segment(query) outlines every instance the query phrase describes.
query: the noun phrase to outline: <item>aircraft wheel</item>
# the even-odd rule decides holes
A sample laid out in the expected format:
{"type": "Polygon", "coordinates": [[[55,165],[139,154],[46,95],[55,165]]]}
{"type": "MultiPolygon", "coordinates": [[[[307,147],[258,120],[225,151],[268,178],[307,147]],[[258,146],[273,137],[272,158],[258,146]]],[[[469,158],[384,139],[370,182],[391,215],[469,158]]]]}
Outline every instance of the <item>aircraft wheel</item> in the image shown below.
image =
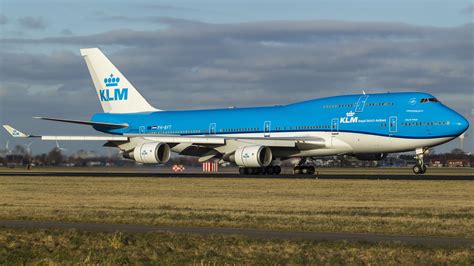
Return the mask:
{"type": "Polygon", "coordinates": [[[423,174],[423,167],[421,165],[417,164],[413,167],[413,172],[416,174],[423,174]]]}
{"type": "Polygon", "coordinates": [[[265,168],[265,172],[269,175],[270,175],[274,174],[274,171],[272,170],[274,170],[272,166],[269,166],[265,168]]]}
{"type": "Polygon", "coordinates": [[[422,165],[422,174],[426,173],[427,169],[426,165],[422,165]]]}
{"type": "Polygon", "coordinates": [[[261,168],[250,168],[253,169],[252,172],[252,174],[259,175],[263,173],[261,172],[263,172],[261,168]]]}
{"type": "Polygon", "coordinates": [[[308,169],[308,174],[310,175],[314,175],[316,170],[315,171],[315,167],[313,166],[309,166],[308,169]]]}
{"type": "Polygon", "coordinates": [[[297,166],[295,168],[294,166],[293,173],[297,175],[300,174],[301,174],[301,167],[297,166]]]}
{"type": "Polygon", "coordinates": [[[239,170],[239,174],[244,175],[246,174],[246,169],[244,167],[240,167],[239,170]]]}
{"type": "Polygon", "coordinates": [[[273,166],[273,170],[276,175],[279,175],[281,172],[281,167],[279,166],[273,166]]]}
{"type": "Polygon", "coordinates": [[[252,174],[254,175],[258,175],[262,174],[262,169],[260,168],[249,168],[252,169],[252,174]]]}
{"type": "Polygon", "coordinates": [[[308,174],[309,172],[309,168],[307,167],[302,167],[301,172],[303,174],[308,174]]]}

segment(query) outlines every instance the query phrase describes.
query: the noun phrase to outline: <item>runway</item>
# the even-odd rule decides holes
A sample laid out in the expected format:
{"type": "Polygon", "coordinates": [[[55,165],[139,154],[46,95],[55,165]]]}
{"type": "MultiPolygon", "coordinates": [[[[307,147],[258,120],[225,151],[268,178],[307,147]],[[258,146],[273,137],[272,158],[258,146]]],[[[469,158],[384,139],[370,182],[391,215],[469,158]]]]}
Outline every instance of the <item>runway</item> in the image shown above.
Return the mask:
{"type": "Polygon", "coordinates": [[[166,232],[175,233],[209,235],[217,234],[226,235],[237,235],[255,238],[272,239],[299,239],[323,241],[333,241],[366,242],[374,243],[385,242],[398,242],[416,245],[439,246],[474,246],[474,238],[448,237],[419,236],[399,235],[366,234],[358,233],[340,233],[318,232],[290,231],[263,230],[257,229],[221,228],[197,227],[184,227],[162,226],[144,225],[122,224],[104,224],[82,223],[51,222],[47,221],[29,221],[7,220],[0,220],[0,227],[9,228],[42,229],[75,229],[88,231],[111,232],[119,231],[123,232],[132,233],[166,232]]]}
{"type": "Polygon", "coordinates": [[[308,175],[295,175],[291,174],[271,175],[241,175],[237,173],[228,172],[224,173],[201,173],[197,172],[183,173],[179,173],[143,171],[106,171],[104,168],[104,171],[4,171],[0,172],[0,176],[55,176],[78,177],[139,177],[162,178],[270,178],[293,179],[342,179],[395,180],[474,180],[474,175],[469,173],[460,175],[442,174],[430,175],[398,174],[368,173],[357,173],[356,170],[354,174],[348,173],[339,173],[308,175]]]}

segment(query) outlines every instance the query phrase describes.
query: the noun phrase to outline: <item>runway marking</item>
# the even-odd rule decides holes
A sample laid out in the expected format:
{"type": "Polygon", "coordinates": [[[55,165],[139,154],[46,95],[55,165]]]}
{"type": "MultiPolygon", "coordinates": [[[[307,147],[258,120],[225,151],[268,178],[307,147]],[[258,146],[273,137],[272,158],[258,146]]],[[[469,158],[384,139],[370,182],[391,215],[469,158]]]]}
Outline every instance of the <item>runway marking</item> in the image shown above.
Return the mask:
{"type": "Polygon", "coordinates": [[[208,235],[218,234],[225,235],[240,235],[254,238],[273,239],[299,239],[325,241],[340,241],[377,243],[382,242],[397,242],[417,245],[440,246],[474,246],[474,238],[450,237],[426,236],[398,235],[369,234],[357,233],[306,232],[302,231],[283,231],[256,229],[222,228],[217,227],[213,228],[205,227],[182,227],[126,224],[103,224],[41,221],[7,220],[0,220],[0,227],[11,228],[40,229],[75,229],[89,231],[114,232],[117,231],[133,233],[165,232],[191,234],[208,235]]]}

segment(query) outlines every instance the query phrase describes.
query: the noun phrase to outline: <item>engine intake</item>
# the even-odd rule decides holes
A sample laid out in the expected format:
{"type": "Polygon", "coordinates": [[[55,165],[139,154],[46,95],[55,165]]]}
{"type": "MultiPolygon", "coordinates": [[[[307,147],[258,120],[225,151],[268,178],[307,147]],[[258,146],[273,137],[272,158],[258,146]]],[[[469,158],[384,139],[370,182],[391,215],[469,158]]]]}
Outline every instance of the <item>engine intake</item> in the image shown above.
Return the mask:
{"type": "Polygon", "coordinates": [[[138,162],[143,163],[166,163],[170,158],[170,154],[171,154],[169,145],[165,143],[151,142],[143,143],[135,147],[133,151],[124,153],[123,155],[125,158],[132,159],[138,162]]]}
{"type": "Polygon", "coordinates": [[[254,146],[247,146],[241,147],[236,150],[233,158],[236,164],[243,167],[258,167],[267,166],[271,163],[272,159],[272,153],[270,147],[256,145],[254,146]]]}
{"type": "Polygon", "coordinates": [[[353,154],[352,156],[358,159],[358,160],[375,161],[373,160],[378,161],[383,159],[388,155],[385,153],[369,153],[367,154],[353,154]]]}

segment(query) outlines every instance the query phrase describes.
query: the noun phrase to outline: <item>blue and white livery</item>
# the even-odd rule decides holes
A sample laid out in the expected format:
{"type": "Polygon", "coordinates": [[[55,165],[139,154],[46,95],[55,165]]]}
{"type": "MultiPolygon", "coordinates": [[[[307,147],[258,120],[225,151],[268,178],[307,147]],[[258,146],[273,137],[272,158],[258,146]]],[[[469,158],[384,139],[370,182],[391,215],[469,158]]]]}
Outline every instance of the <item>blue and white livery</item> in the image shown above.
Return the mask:
{"type": "Polygon", "coordinates": [[[304,164],[306,158],[334,155],[349,155],[364,160],[378,160],[384,158],[387,154],[415,150],[419,163],[412,169],[417,175],[426,172],[426,167],[423,163],[423,156],[429,148],[453,140],[467,130],[469,124],[465,118],[440,102],[432,95],[418,92],[346,95],[317,99],[280,106],[182,111],[165,111],[154,108],[104,55],[98,48],[80,49],[92,78],[103,112],[93,115],[90,121],[73,120],[56,118],[39,118],[47,120],[88,125],[99,131],[109,134],[108,136],[40,136],[24,134],[8,125],[3,126],[15,138],[39,137],[44,140],[90,140],[107,141],[106,145],[120,148],[124,157],[143,163],[165,163],[173,152],[183,155],[198,156],[201,162],[213,159],[222,162],[232,162],[238,165],[241,173],[280,173],[279,161],[294,157],[303,159],[294,169],[295,173],[314,173],[314,167],[304,164]]]}

